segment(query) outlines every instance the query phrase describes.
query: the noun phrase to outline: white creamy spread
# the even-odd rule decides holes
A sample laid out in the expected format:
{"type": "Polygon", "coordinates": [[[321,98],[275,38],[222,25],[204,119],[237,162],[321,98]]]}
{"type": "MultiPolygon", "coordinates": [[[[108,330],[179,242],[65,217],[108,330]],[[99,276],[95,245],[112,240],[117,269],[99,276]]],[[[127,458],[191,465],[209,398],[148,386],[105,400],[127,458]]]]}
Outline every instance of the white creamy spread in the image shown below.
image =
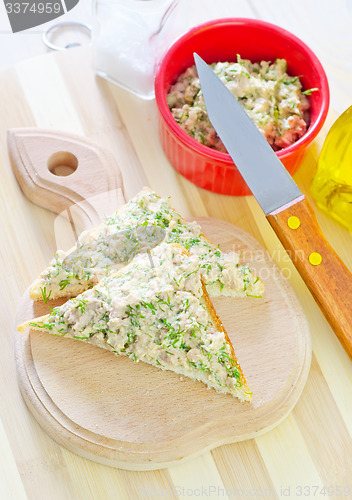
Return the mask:
{"type": "Polygon", "coordinates": [[[195,254],[188,256],[181,247],[162,243],[148,253],[139,254],[126,266],[118,272],[103,279],[95,287],[68,301],[60,307],[54,308],[45,323],[32,323],[32,326],[48,329],[54,335],[66,336],[85,341],[119,354],[126,355],[135,361],[142,361],[192,377],[219,388],[224,392],[229,392],[243,385],[237,361],[232,359],[231,350],[226,340],[224,331],[218,329],[214,323],[204,301],[201,278],[202,260],[195,254]]]}
{"type": "MultiPolygon", "coordinates": [[[[302,86],[298,76],[289,76],[286,71],[287,65],[285,59],[278,59],[273,63],[266,61],[255,63],[237,56],[237,62],[218,62],[211,65],[214,71],[237,99],[255,124],[274,150],[279,150],[292,144],[303,135],[307,128],[309,103],[308,99],[302,90],[302,86]]],[[[170,110],[175,119],[185,131],[199,142],[207,146],[220,151],[226,152],[225,147],[215,131],[208,118],[199,80],[195,65],[185,71],[171,88],[167,98],[170,110]]],[[[316,89],[309,89],[307,94],[316,89]]]]}
{"type": "Polygon", "coordinates": [[[164,241],[170,243],[178,243],[188,250],[190,254],[199,257],[201,269],[208,292],[212,295],[222,294],[236,296],[258,296],[261,292],[261,282],[251,271],[248,266],[240,264],[238,254],[234,252],[225,253],[211,243],[202,235],[200,226],[196,222],[186,223],[175,210],[171,208],[169,200],[161,198],[155,193],[148,190],[144,190],[124,206],[122,210],[105,219],[104,223],[92,231],[84,231],[78,239],[76,247],[68,253],[57,251],[50,266],[42,273],[43,287],[47,298],[51,289],[65,290],[68,294],[78,285],[86,283],[91,287],[103,278],[125,266],[138,254],[142,254],[164,241]]]}

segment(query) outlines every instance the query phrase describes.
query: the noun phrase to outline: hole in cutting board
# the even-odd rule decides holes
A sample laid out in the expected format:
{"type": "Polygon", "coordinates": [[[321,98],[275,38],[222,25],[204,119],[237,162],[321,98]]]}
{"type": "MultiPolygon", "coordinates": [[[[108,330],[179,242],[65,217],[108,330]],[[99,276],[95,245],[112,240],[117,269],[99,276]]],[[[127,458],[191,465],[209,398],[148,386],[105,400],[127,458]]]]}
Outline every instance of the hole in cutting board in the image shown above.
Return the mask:
{"type": "Polygon", "coordinates": [[[50,156],[47,163],[48,168],[51,173],[57,176],[68,176],[74,173],[78,166],[78,161],[77,157],[73,154],[69,152],[65,151],[57,152],[50,156]]]}

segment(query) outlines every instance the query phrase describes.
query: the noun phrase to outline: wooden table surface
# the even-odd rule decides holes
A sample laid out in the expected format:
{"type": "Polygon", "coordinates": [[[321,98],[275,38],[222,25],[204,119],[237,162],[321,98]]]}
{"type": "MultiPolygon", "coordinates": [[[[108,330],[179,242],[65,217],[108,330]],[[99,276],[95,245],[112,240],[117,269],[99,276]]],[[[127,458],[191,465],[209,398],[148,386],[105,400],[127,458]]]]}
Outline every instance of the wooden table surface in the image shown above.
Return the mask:
{"type": "MultiPolygon", "coordinates": [[[[164,156],[158,137],[155,101],[146,102],[95,76],[91,66],[90,48],[78,48],[22,62],[0,74],[0,160],[1,294],[0,433],[0,499],[61,499],[217,498],[305,496],[315,497],[352,497],[352,365],[300,277],[291,264],[253,197],[231,198],[201,190],[176,173],[164,156]],[[267,248],[289,280],[299,299],[309,322],[313,348],[312,364],[303,394],[290,415],[273,430],[252,440],[223,446],[182,464],[158,471],[134,472],[107,467],[82,458],[57,445],[42,429],[29,412],[21,396],[16,378],[13,341],[17,306],[25,290],[47,264],[56,249],[54,226],[55,215],[29,202],[22,193],[13,174],[8,157],[6,135],[8,128],[29,126],[54,128],[89,137],[112,151],[123,173],[134,172],[125,185],[126,197],[130,198],[145,184],[164,195],[171,195],[175,206],[185,216],[211,216],[233,223],[251,234],[267,248]]],[[[289,0],[244,1],[226,0],[219,2],[195,0],[188,3],[195,23],[222,16],[237,16],[259,18],[282,26],[299,36],[316,52],[326,70],[331,90],[331,106],[326,124],[294,177],[300,188],[310,198],[310,184],[315,171],[318,155],[329,128],[338,115],[352,103],[352,37],[351,33],[352,7],[347,1],[289,0]]],[[[317,218],[325,235],[348,267],[352,270],[352,234],[316,209],[317,218]]]]}

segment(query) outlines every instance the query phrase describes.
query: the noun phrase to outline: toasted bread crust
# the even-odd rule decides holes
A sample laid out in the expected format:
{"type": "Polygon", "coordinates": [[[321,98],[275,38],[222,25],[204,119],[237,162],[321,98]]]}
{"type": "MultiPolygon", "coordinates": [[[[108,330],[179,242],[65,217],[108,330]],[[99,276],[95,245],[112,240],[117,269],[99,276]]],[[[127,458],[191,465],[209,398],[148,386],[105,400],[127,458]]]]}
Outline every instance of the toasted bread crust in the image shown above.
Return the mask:
{"type": "Polygon", "coordinates": [[[239,370],[241,376],[240,380],[246,390],[250,393],[250,390],[247,385],[247,382],[239,363],[232,344],[227,332],[224,327],[210,299],[203,281],[202,282],[203,298],[205,302],[208,311],[212,319],[213,324],[215,325],[218,330],[224,333],[226,341],[230,349],[231,353],[232,360],[234,360],[232,364],[239,370]]]}
{"type": "MultiPolygon", "coordinates": [[[[61,298],[65,298],[67,299],[75,297],[80,294],[92,287],[95,284],[91,281],[87,281],[79,286],[70,287],[69,289],[63,288],[61,291],[60,289],[54,292],[53,289],[50,290],[50,294],[47,298],[47,300],[55,300],[61,298]]],[[[31,285],[30,292],[30,299],[36,301],[43,301],[43,291],[45,288],[45,281],[39,278],[31,285]]]]}
{"type": "Polygon", "coordinates": [[[28,328],[29,328],[34,331],[45,331],[49,333],[50,333],[48,329],[38,327],[32,323],[44,323],[48,320],[49,316],[49,314],[47,314],[24,322],[17,326],[17,330],[21,333],[25,333],[28,328]]]}

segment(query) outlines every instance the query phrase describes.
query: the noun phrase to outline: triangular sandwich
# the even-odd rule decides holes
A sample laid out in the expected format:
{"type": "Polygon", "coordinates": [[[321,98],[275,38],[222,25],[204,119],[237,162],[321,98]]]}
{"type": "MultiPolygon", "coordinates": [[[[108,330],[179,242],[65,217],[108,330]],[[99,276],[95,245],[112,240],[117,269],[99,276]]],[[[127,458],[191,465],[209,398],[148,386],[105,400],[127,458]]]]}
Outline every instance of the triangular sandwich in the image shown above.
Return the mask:
{"type": "Polygon", "coordinates": [[[92,287],[103,278],[120,269],[131,261],[134,256],[158,245],[161,241],[180,244],[186,248],[191,255],[196,255],[200,258],[203,277],[208,292],[211,296],[224,295],[236,297],[255,296],[262,296],[264,289],[263,282],[244,264],[240,264],[240,256],[234,252],[223,252],[202,234],[200,226],[195,222],[187,222],[171,207],[169,199],[162,198],[149,189],[144,189],[116,213],[106,218],[101,225],[89,231],[84,231],[78,239],[75,247],[67,252],[57,251],[51,263],[31,287],[30,295],[33,300],[44,300],[62,297],[73,297],[92,287]]]}
{"type": "Polygon", "coordinates": [[[116,354],[125,355],[136,361],[143,361],[165,370],[169,370],[200,381],[222,393],[229,393],[243,401],[251,401],[251,394],[227,334],[212,305],[202,280],[202,261],[195,255],[191,255],[180,245],[162,243],[149,252],[137,255],[129,264],[117,272],[101,280],[97,285],[56,308],[49,314],[22,324],[17,328],[22,332],[29,327],[33,330],[40,330],[54,335],[70,337],[104,348],[116,354]]]}

